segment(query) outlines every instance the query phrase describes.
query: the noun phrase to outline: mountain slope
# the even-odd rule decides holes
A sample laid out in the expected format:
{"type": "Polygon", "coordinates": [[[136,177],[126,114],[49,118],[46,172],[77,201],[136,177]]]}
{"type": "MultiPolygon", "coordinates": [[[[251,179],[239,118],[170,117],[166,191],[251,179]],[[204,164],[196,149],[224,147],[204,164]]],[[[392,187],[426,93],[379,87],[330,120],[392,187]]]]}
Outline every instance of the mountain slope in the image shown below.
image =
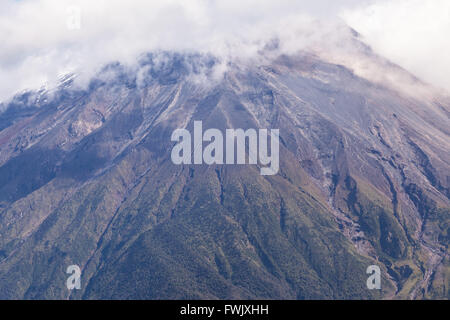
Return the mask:
{"type": "Polygon", "coordinates": [[[194,78],[213,67],[216,60],[205,56],[166,54],[163,60],[150,55],[143,61],[138,74],[118,64],[110,64],[91,83],[87,90],[74,90],[69,80],[54,93],[26,93],[14,99],[0,118],[0,298],[90,299],[95,298],[206,298],[342,299],[357,298],[448,298],[448,224],[450,220],[449,179],[450,149],[448,100],[438,96],[422,100],[359,77],[346,67],[330,63],[309,54],[283,56],[264,64],[234,63],[221,80],[200,82],[194,78]],[[203,120],[203,128],[280,128],[280,170],[276,176],[261,176],[257,165],[174,165],[170,158],[172,131],[179,127],[192,130],[194,120],[203,120]],[[66,287],[66,267],[74,263],[82,268],[82,290],[68,291],[66,287]],[[366,268],[375,263],[383,271],[382,290],[368,290],[366,268]]]}

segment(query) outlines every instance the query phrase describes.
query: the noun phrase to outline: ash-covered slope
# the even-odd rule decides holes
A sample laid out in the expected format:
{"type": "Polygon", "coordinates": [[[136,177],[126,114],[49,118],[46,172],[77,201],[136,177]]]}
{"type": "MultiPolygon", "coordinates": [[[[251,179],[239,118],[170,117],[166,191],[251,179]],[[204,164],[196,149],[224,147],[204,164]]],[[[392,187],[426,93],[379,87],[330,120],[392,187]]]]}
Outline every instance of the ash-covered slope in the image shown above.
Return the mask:
{"type": "Polygon", "coordinates": [[[359,77],[345,67],[329,63],[310,55],[284,56],[263,64],[236,63],[230,66],[221,80],[208,81],[208,72],[216,62],[209,57],[165,54],[165,60],[148,56],[136,74],[117,64],[110,65],[84,90],[73,90],[69,79],[51,96],[45,92],[24,94],[15,98],[0,116],[0,298],[140,298],[264,298],[287,299],[320,298],[448,298],[448,254],[450,209],[449,190],[450,178],[449,101],[441,97],[421,99],[359,77]],[[257,165],[174,165],[170,159],[172,131],[177,128],[193,128],[193,120],[202,120],[204,128],[280,128],[280,170],[276,176],[261,176],[257,165]],[[82,290],[68,291],[66,268],[74,263],[82,268],[82,290]],[[383,273],[382,290],[368,290],[366,268],[373,264],[380,266],[383,273]]]}

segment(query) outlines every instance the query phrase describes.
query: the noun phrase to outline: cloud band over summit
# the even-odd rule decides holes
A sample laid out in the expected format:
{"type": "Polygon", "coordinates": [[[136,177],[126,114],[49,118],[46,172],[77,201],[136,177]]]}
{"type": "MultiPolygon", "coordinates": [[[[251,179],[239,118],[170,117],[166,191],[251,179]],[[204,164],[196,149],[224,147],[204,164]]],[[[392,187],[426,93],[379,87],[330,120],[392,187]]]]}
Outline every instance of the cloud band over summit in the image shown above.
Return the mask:
{"type": "Polygon", "coordinates": [[[56,85],[61,76],[72,72],[77,74],[81,84],[87,82],[100,66],[115,61],[132,65],[140,54],[152,51],[165,50],[210,53],[223,59],[255,57],[262,48],[272,39],[279,39],[281,52],[290,53],[326,42],[335,41],[340,44],[340,38],[346,36],[335,26],[347,24],[362,34],[364,40],[378,52],[416,74],[420,78],[439,87],[450,88],[450,60],[445,56],[450,50],[450,43],[446,41],[450,27],[450,3],[444,0],[428,1],[383,0],[373,1],[307,1],[216,1],[196,0],[184,1],[102,0],[93,2],[85,0],[64,0],[55,2],[50,0],[1,0],[0,37],[2,48],[0,55],[0,102],[25,89],[37,89],[44,85],[51,87],[56,85]],[[81,28],[76,31],[67,29],[68,7],[79,7],[81,15],[81,28]]]}

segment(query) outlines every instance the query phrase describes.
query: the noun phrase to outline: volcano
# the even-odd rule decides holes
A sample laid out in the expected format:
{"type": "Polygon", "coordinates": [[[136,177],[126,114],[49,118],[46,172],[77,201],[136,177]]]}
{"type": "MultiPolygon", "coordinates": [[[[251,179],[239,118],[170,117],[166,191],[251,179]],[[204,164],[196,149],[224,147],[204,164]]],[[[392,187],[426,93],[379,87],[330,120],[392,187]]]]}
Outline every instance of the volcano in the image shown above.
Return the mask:
{"type": "MultiPolygon", "coordinates": [[[[448,256],[450,209],[450,100],[395,65],[384,62],[382,70],[408,80],[408,90],[401,90],[402,83],[381,82],[364,77],[349,66],[328,60],[312,53],[282,54],[261,61],[230,61],[222,77],[211,79],[217,59],[206,55],[164,52],[146,55],[140,62],[138,70],[132,70],[119,63],[108,64],[83,90],[74,86],[74,77],[69,77],[55,90],[27,91],[8,101],[0,115],[0,299],[394,299],[448,298],[449,261],[448,256]],[[193,130],[195,121],[202,121],[203,129],[279,130],[279,169],[275,175],[261,175],[257,164],[173,164],[170,153],[176,143],[170,139],[175,129],[193,130]],[[75,264],[81,269],[81,289],[68,291],[66,268],[75,264]],[[381,268],[381,290],[367,289],[367,268],[373,264],[381,268]]],[[[380,66],[381,59],[366,51],[365,58],[380,66]]]]}

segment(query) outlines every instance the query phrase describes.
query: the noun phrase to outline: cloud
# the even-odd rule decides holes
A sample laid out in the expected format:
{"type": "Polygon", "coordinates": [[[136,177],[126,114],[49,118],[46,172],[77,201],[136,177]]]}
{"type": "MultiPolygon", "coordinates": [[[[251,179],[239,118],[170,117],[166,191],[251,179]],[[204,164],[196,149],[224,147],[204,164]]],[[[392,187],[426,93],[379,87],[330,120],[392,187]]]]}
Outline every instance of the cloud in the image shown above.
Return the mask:
{"type": "Polygon", "coordinates": [[[363,36],[363,40],[370,45],[380,55],[401,66],[415,75],[431,84],[445,89],[450,92],[450,60],[449,56],[450,48],[450,1],[446,0],[392,0],[390,1],[379,1],[363,6],[343,10],[340,15],[346,23],[355,29],[363,36]]]}
{"type": "MultiPolygon", "coordinates": [[[[393,44],[382,42],[382,32],[374,33],[368,24],[363,23],[369,8],[378,8],[372,16],[374,20],[384,18],[382,9],[385,1],[376,1],[379,6],[370,7],[372,1],[350,0],[318,0],[314,1],[300,0],[138,0],[57,0],[0,0],[0,40],[2,47],[0,54],[0,101],[7,99],[17,92],[29,88],[38,88],[45,84],[49,87],[54,87],[60,77],[68,73],[77,73],[80,84],[84,83],[105,64],[114,61],[132,65],[141,53],[164,50],[190,52],[211,53],[224,61],[236,58],[244,59],[254,57],[271,39],[278,38],[280,42],[280,50],[287,53],[326,42],[329,49],[339,44],[346,35],[337,17],[342,11],[346,21],[358,29],[377,50],[395,58],[405,53],[402,49],[387,51],[382,49],[393,44]]],[[[414,70],[414,60],[410,61],[409,69],[414,70]]],[[[402,25],[401,30],[407,33],[407,27],[402,25]]],[[[400,11],[401,6],[392,8],[400,11]]],[[[387,28],[386,33],[392,32],[387,28]]]]}

